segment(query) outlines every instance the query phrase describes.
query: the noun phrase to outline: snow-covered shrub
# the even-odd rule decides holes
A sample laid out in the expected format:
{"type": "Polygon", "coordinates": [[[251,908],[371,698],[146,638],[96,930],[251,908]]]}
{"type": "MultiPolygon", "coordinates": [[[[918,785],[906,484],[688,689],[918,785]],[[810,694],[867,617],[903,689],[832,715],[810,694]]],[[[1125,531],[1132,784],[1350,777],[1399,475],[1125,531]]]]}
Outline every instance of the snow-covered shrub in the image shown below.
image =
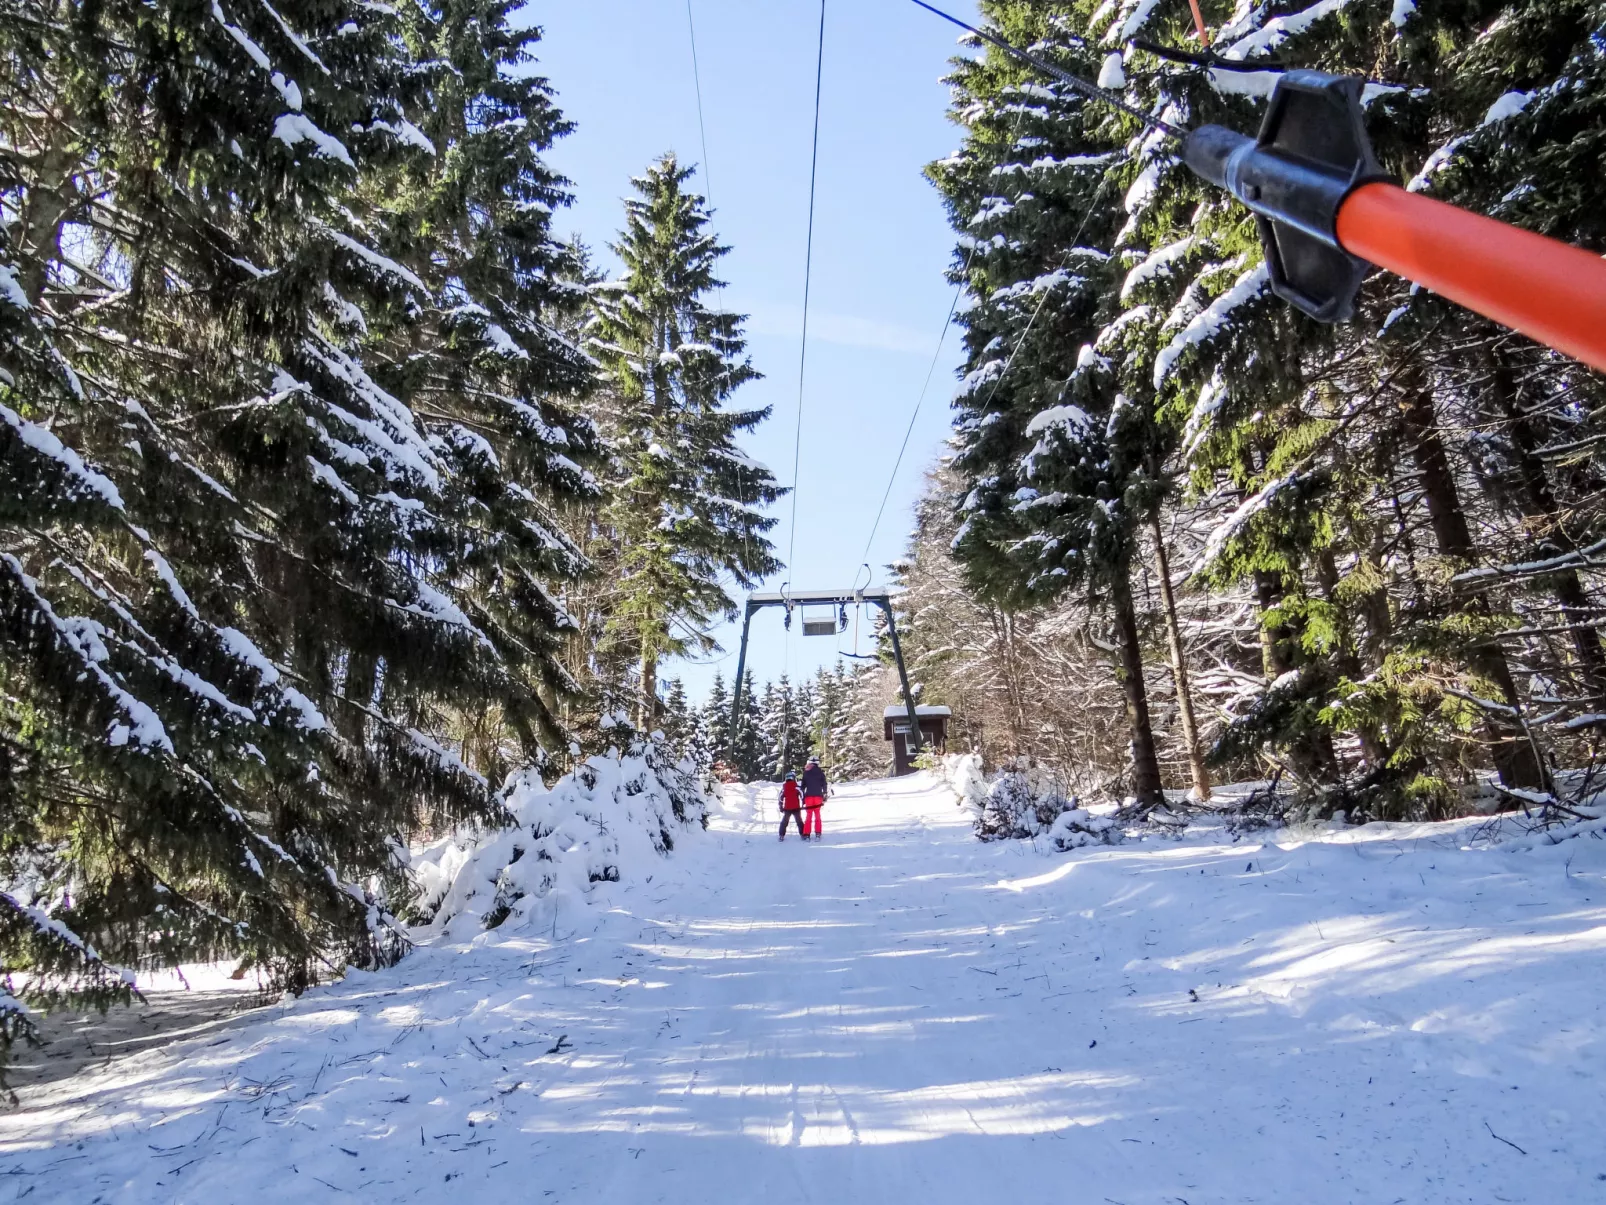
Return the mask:
{"type": "Polygon", "coordinates": [[[985,806],[988,792],[988,784],[982,769],[982,759],[979,753],[946,754],[939,769],[944,778],[958,798],[959,805],[970,811],[973,817],[979,818],[985,806]]]}
{"type": "Polygon", "coordinates": [[[633,746],[628,754],[593,757],[549,789],[532,768],[512,773],[500,796],[514,823],[502,830],[458,832],[410,856],[411,869],[420,890],[413,918],[437,934],[459,937],[507,924],[541,927],[562,899],[582,900],[597,883],[640,877],[673,848],[678,836],[705,826],[708,801],[693,762],[672,762],[661,742],[654,740],[633,746]]]}
{"type": "Polygon", "coordinates": [[[1055,849],[1062,851],[1093,845],[1112,845],[1122,843],[1124,835],[1114,818],[1107,816],[1095,816],[1083,808],[1072,806],[1055,817],[1046,836],[1055,849]]]}
{"type": "Polygon", "coordinates": [[[1062,851],[1095,844],[1118,844],[1125,838],[1114,818],[1093,815],[1064,791],[1057,776],[1045,768],[1023,759],[1005,768],[989,781],[982,773],[979,755],[971,754],[946,758],[943,773],[962,804],[973,813],[976,835],[984,841],[1046,837],[1055,849],[1062,851]]]}

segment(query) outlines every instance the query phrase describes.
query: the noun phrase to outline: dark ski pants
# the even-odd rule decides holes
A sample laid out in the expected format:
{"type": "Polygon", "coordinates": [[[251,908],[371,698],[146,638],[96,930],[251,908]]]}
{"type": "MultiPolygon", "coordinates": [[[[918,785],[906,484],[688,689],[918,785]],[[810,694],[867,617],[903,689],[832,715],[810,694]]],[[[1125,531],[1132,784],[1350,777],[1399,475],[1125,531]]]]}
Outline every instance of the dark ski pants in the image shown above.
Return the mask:
{"type": "Polygon", "coordinates": [[[786,834],[789,821],[793,821],[800,836],[807,836],[802,815],[799,810],[795,809],[783,809],[779,835],[783,840],[786,834]]]}

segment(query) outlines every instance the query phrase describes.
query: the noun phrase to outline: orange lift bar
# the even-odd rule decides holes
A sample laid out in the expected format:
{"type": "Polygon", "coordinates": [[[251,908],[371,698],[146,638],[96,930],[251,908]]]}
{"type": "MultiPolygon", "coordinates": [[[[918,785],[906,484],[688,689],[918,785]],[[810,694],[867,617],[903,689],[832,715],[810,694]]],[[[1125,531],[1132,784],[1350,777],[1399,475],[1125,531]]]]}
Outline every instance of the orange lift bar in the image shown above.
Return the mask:
{"type": "Polygon", "coordinates": [[[1339,207],[1335,234],[1343,249],[1601,371],[1606,371],[1606,260],[1591,252],[1383,183],[1369,183],[1354,189],[1339,207]]]}

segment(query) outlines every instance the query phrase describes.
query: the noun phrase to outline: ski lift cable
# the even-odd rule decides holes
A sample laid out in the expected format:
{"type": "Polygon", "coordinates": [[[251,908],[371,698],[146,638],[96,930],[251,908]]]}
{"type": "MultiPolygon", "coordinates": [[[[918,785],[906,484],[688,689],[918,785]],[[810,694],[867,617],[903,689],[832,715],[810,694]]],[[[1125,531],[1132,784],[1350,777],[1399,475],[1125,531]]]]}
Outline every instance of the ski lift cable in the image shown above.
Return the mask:
{"type": "Polygon", "coordinates": [[[798,400],[794,440],[794,456],[792,496],[787,566],[789,574],[794,569],[798,500],[800,489],[801,439],[803,427],[809,317],[812,280],[812,251],[814,238],[823,80],[823,61],[826,21],[826,0],[820,0],[820,9],[810,182],[801,342],[798,381],[798,400]]]}
{"type": "MultiPolygon", "coordinates": [[[[862,568],[869,569],[869,553],[882,520],[917,421],[941,357],[942,351],[969,278],[970,271],[978,246],[973,242],[967,253],[961,281],[955,290],[954,296],[940,333],[925,380],[914,407],[901,445],[863,552],[865,560],[862,568]]],[[[1024,110],[1016,113],[1011,136],[1011,145],[1018,141],[1024,110]]],[[[872,569],[866,587],[875,579],[872,569]]]]}
{"type": "Polygon", "coordinates": [[[1187,136],[1186,130],[1129,104],[1120,94],[1064,70],[1051,63],[921,0],[912,0],[916,5],[957,26],[1008,54],[1067,85],[1088,99],[1106,104],[1132,117],[1145,125],[1180,140],[1187,136]]]}
{"type": "MultiPolygon", "coordinates": [[[[950,328],[965,286],[961,284],[956,290],[944,323],[923,385],[912,412],[899,450],[865,546],[863,554],[867,561],[890,497],[924,402],[927,396],[945,344],[947,334],[950,328]]],[[[968,278],[969,263],[967,259],[966,274],[968,278]]],[[[974,256],[974,246],[970,253],[974,256]]]]}
{"type": "Polygon", "coordinates": [[[697,107],[704,179],[704,192],[711,208],[713,203],[712,192],[712,177],[705,124],[703,98],[700,80],[700,68],[693,10],[693,0],[686,0],[686,5],[693,71],[693,76],[697,107]]]}
{"type": "Polygon", "coordinates": [[[1601,371],[1606,371],[1606,261],[1592,252],[1402,188],[1376,158],[1364,123],[1363,79],[1300,69],[1282,71],[1276,82],[1256,137],[1214,124],[1186,130],[1140,111],[1121,98],[934,7],[925,0],[911,2],[1074,89],[1182,142],[1181,159],[1197,177],[1226,191],[1258,216],[1266,283],[1273,294],[1318,321],[1333,323],[1353,318],[1359,288],[1376,265],[1601,371]]]}

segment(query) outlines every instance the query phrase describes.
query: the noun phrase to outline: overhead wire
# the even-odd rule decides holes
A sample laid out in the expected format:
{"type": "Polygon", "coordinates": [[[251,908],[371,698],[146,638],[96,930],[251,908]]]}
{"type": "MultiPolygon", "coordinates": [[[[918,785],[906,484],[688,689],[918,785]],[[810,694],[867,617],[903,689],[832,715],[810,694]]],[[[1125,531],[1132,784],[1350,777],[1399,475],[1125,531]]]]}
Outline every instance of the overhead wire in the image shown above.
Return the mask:
{"type": "Polygon", "coordinates": [[[821,108],[823,89],[823,61],[826,21],[826,0],[821,0],[817,55],[816,88],[815,92],[804,288],[797,410],[794,447],[793,485],[787,567],[789,575],[794,563],[798,497],[800,490],[801,440],[803,425],[809,316],[812,279],[812,254],[816,209],[821,108]]]}
{"type": "Polygon", "coordinates": [[[1147,126],[1180,140],[1186,137],[1186,130],[1129,104],[1120,94],[1066,71],[1042,58],[1019,48],[999,37],[976,27],[922,0],[911,0],[919,7],[965,30],[980,39],[1065,84],[1085,97],[1117,109],[1147,126]]]}
{"type": "MultiPolygon", "coordinates": [[[[823,69],[826,23],[826,0],[820,0],[820,14],[817,44],[816,81],[814,103],[804,285],[798,379],[798,396],[794,436],[794,455],[787,558],[786,563],[787,579],[782,588],[784,593],[794,584],[791,579],[795,566],[795,549],[799,495],[801,491],[801,446],[805,405],[809,320],[812,284],[812,259],[816,214],[819,150],[823,89],[823,69]]],[[[783,672],[790,676],[792,649],[792,610],[788,605],[785,626],[783,672]]]]}
{"type": "MultiPolygon", "coordinates": [[[[868,560],[870,549],[877,534],[916,424],[939,362],[946,338],[969,278],[969,273],[977,252],[977,244],[973,242],[967,252],[965,264],[946,317],[923,385],[913,410],[901,445],[863,552],[864,568],[869,569],[868,560]]],[[[1019,139],[1024,111],[1016,112],[1010,138],[1012,146],[1019,139]]],[[[867,586],[875,579],[872,571],[867,586]]]]}
{"type": "Polygon", "coordinates": [[[712,205],[712,178],[704,113],[703,97],[700,80],[700,69],[693,9],[693,0],[686,0],[686,8],[690,41],[702,156],[702,164],[705,181],[704,192],[711,208],[712,205]]]}

